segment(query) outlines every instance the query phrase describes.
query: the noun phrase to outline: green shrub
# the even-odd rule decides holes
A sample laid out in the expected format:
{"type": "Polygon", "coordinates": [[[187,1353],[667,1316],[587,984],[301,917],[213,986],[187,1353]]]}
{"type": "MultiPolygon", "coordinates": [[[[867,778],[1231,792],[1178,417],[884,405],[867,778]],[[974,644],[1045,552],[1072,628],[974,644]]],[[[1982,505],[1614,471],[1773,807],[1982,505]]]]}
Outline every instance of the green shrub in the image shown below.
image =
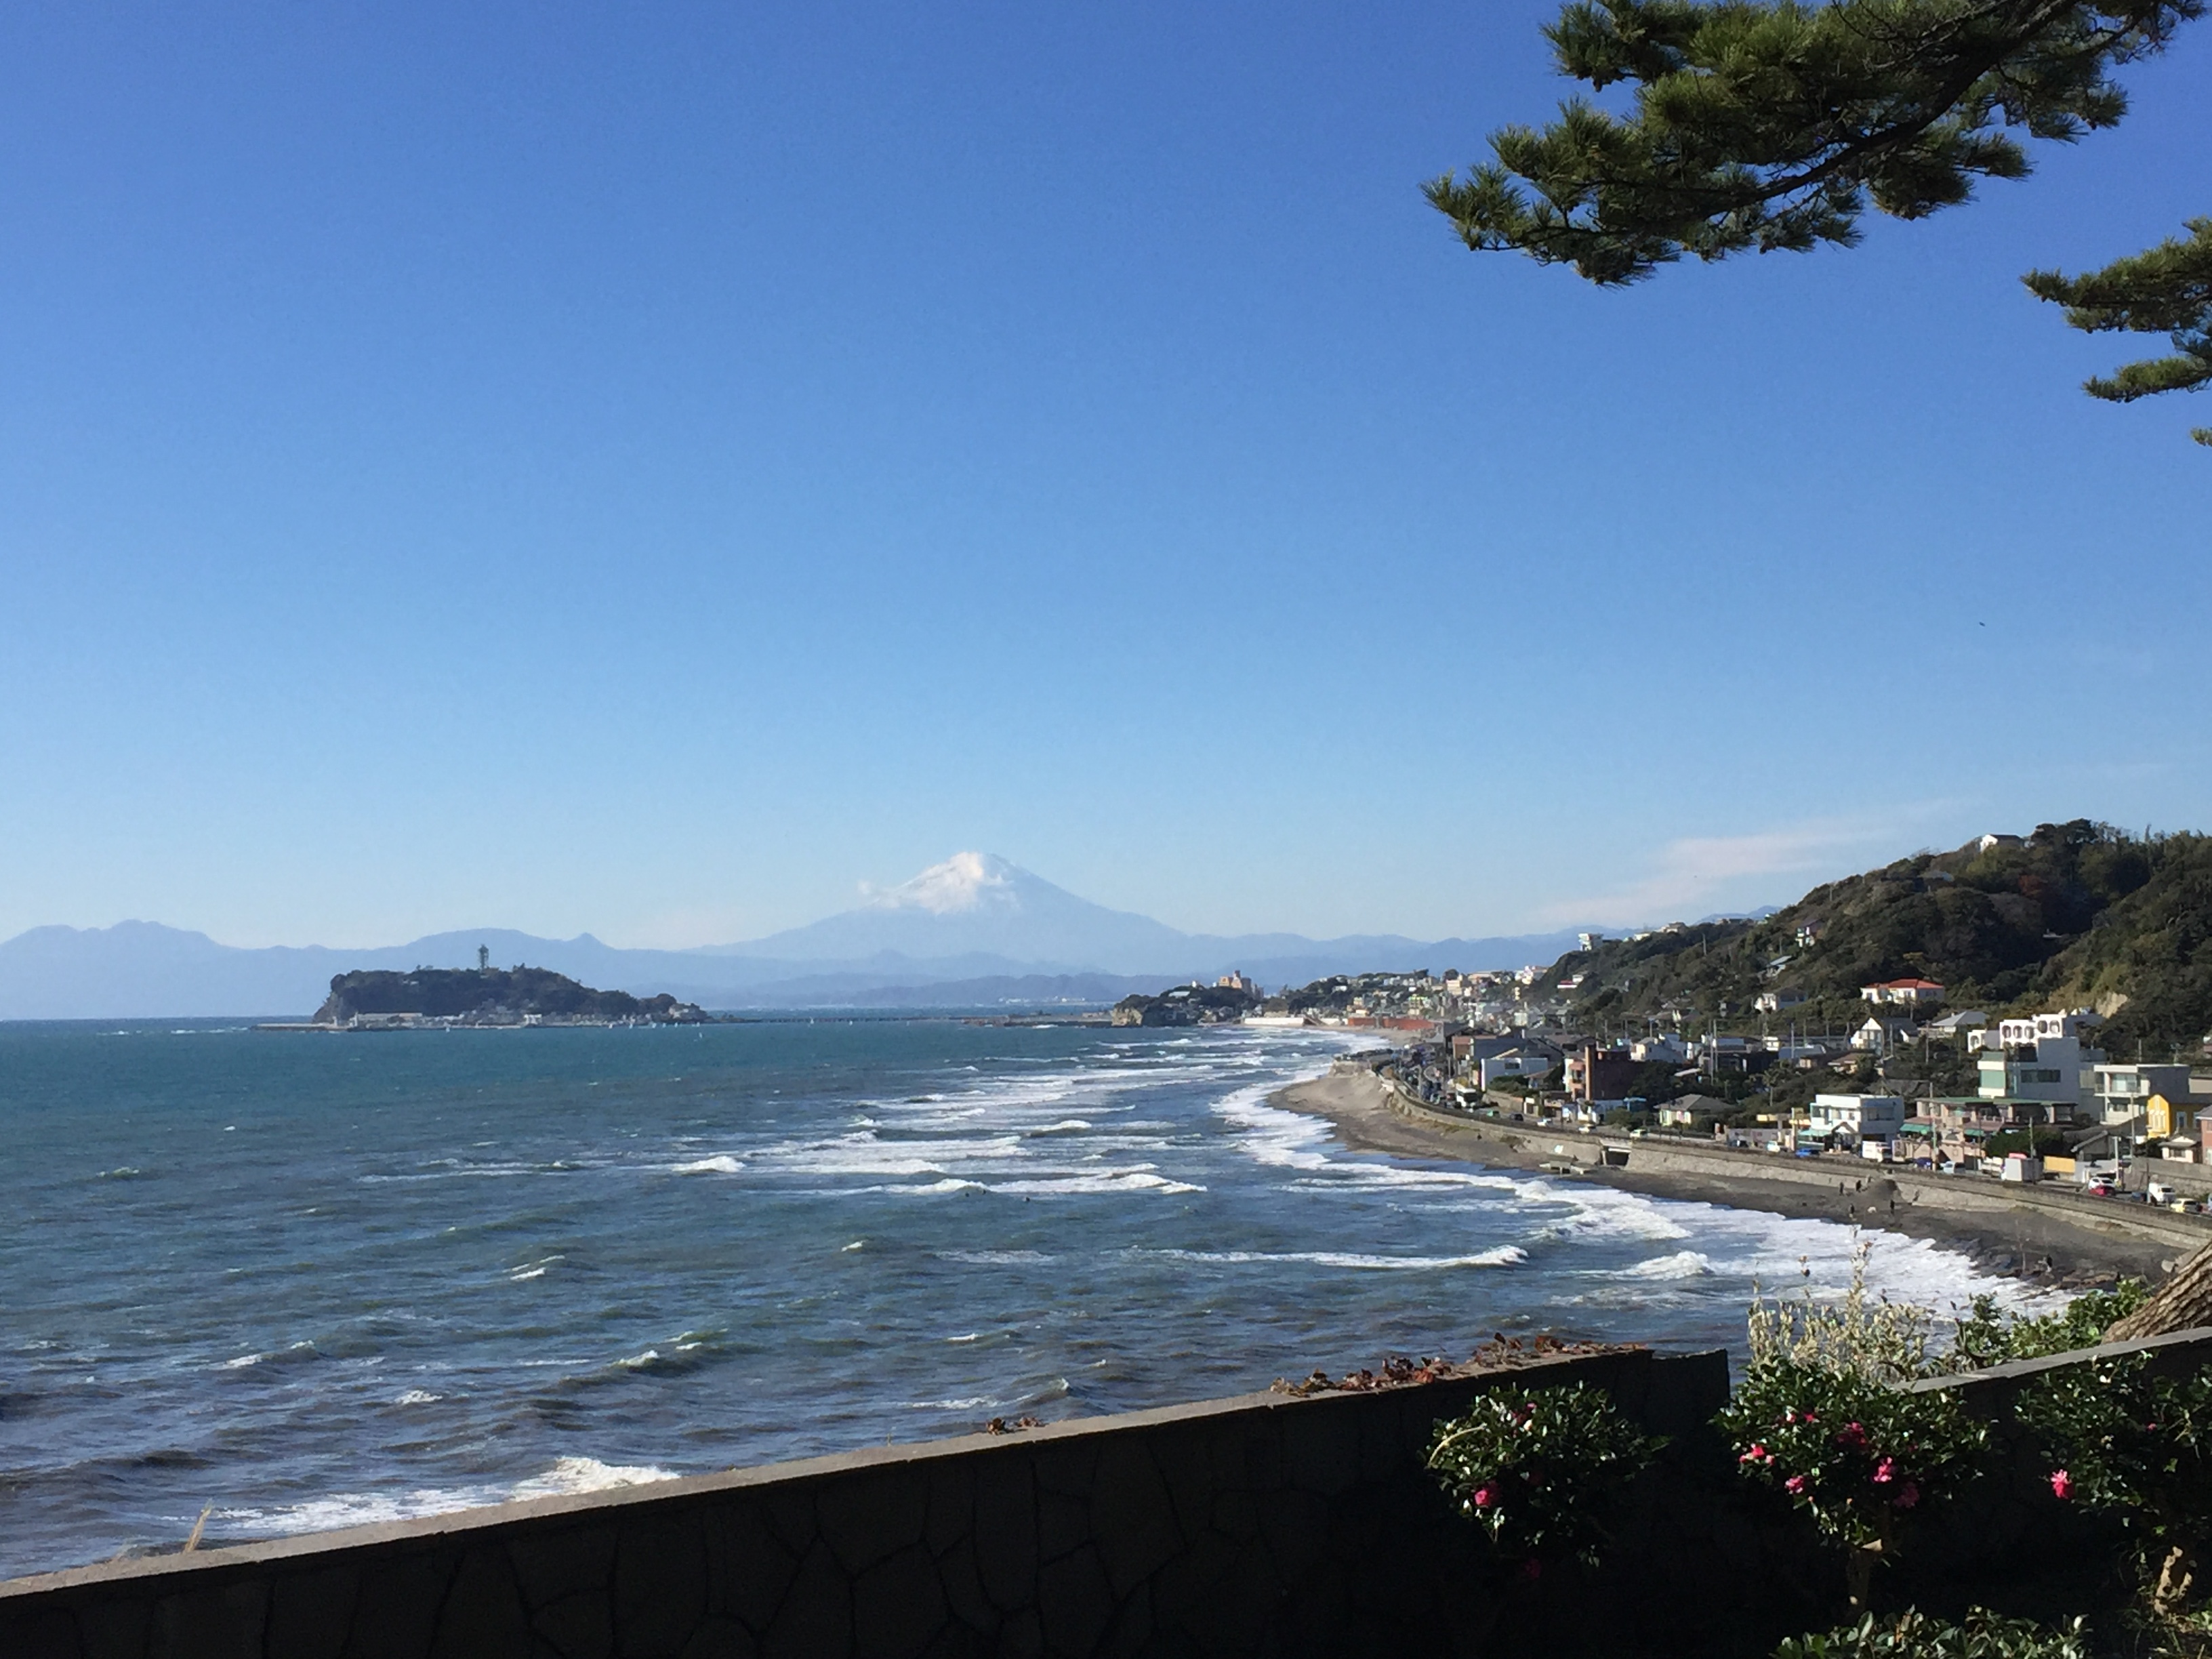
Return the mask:
{"type": "Polygon", "coordinates": [[[1953,1350],[1945,1364],[1954,1372],[1978,1370],[2015,1360],[2043,1357],[2098,1346],[2106,1328],[2138,1308],[2150,1295],[2150,1288],[2142,1280],[2123,1279],[2112,1291],[2087,1291],[2058,1312],[2031,1319],[1999,1312],[1994,1297],[1984,1296],[1974,1297],[1968,1317],[1958,1322],[1953,1350]]]}
{"type": "Polygon", "coordinates": [[[2081,1620],[2057,1631],[1975,1607],[1956,1626],[1931,1619],[1911,1609],[1878,1620],[1869,1614],[1853,1626],[1786,1640],[1776,1650],[1775,1659],[2089,1659],[2090,1651],[2081,1620]]]}
{"type": "Polygon", "coordinates": [[[1626,1419],[1603,1390],[1583,1382],[1530,1389],[1497,1389],[1483,1395],[1465,1415],[1437,1423],[1426,1462],[1462,1512],[1486,1530],[1500,1554],[1521,1559],[1532,1571],[1544,1559],[1573,1556],[1593,1562],[1606,1535],[1601,1513],[1619,1491],[1647,1467],[1664,1441],[1644,1434],[1626,1419]]]}
{"type": "Polygon", "coordinates": [[[2197,1370],[2180,1376],[2155,1376],[2149,1356],[2137,1355],[2048,1371],[2020,1392],[2014,1414],[2032,1431],[2051,1466],[2048,1479],[2057,1498],[2112,1514],[2137,1538],[2142,1572],[2154,1607],[2162,1614],[2175,1613],[2197,1598],[2194,1578],[2206,1541],[2212,1539],[2212,1371],[2197,1370]]]}
{"type": "Polygon", "coordinates": [[[1735,1449],[1742,1474],[1784,1491],[1832,1542],[1854,1550],[1887,1550],[1917,1511],[1974,1477],[1987,1442],[1986,1426],[1966,1414],[1952,1392],[1905,1392],[1867,1375],[1778,1359],[1755,1362],[1716,1421],[1735,1449]]]}

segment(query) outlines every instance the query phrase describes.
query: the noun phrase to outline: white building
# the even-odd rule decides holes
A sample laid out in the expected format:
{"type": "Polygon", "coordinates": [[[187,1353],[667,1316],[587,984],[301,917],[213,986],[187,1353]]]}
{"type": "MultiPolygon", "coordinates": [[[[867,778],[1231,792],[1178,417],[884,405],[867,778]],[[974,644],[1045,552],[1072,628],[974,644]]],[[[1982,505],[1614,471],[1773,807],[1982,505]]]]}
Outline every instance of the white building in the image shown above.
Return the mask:
{"type": "Polygon", "coordinates": [[[1852,1049],[1881,1056],[1914,1041],[1918,1034],[1917,1027],[1908,1019],[1894,1016],[1879,1016],[1869,1018],[1852,1035],[1850,1046],[1852,1049]]]}
{"type": "Polygon", "coordinates": [[[1982,1098],[2042,1103],[2052,1106],[2054,1121],[2069,1121],[2077,1113],[2088,1116],[2100,1111],[2094,1066],[2106,1059],[2101,1051],[2084,1046],[2083,1036],[2099,1021],[2085,1009],[2000,1021],[1993,1045],[1986,1030],[1973,1034],[1982,1038],[1978,1093],[1982,1098]]]}
{"type": "Polygon", "coordinates": [[[1778,1012],[1802,1003],[1806,1000],[1803,992],[1793,989],[1776,989],[1761,993],[1755,1000],[1754,1007],[1757,1012],[1778,1012]]]}
{"type": "Polygon", "coordinates": [[[1917,1007],[1940,1005],[1944,996],[1944,987],[1939,983],[1918,978],[1906,978],[1862,987],[1860,992],[1863,1000],[1880,1006],[1917,1007]]]}
{"type": "Polygon", "coordinates": [[[1510,1077],[1540,1078],[1561,1064],[1560,1058],[1554,1054],[1516,1048],[1480,1059],[1478,1062],[1480,1086],[1486,1090],[1500,1079],[1510,1077]]]}
{"type": "Polygon", "coordinates": [[[1823,1139],[1845,1142],[1854,1146],[1868,1139],[1895,1140],[1908,1114],[1902,1097],[1825,1093],[1816,1095],[1808,1110],[1812,1134],[1823,1139]]]}

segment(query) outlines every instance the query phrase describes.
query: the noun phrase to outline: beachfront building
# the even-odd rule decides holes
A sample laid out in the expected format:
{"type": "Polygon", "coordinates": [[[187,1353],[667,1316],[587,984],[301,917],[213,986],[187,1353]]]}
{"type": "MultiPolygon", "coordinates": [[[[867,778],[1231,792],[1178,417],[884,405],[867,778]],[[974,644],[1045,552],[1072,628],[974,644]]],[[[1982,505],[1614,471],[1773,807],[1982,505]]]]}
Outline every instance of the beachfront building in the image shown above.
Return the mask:
{"type": "Polygon", "coordinates": [[[1559,1053],[1541,1045],[1509,1046],[1474,1060],[1481,1089],[1487,1090],[1504,1079],[1513,1078],[1533,1079],[1542,1078],[1560,1064],[1559,1053]]]}
{"type": "Polygon", "coordinates": [[[1876,983],[1861,988],[1860,994],[1863,1001],[1879,1006],[1917,1008],[1940,1005],[1944,997],[1944,987],[1939,983],[1918,978],[1907,978],[1876,983]]]}
{"type": "Polygon", "coordinates": [[[2192,1094],[2189,1067],[2185,1064],[2124,1063],[2106,1062],[2092,1064],[2095,1091],[2100,1108],[2100,1121],[2106,1124],[2124,1125],[2145,1116],[2149,1099],[2156,1095],[2168,1101],[2189,1100],[2192,1094]]]}
{"type": "Polygon", "coordinates": [[[1898,1137],[1906,1119],[1905,1103],[1897,1095],[1816,1094],[1809,1108],[1806,1138],[1832,1146],[1843,1146],[1856,1149],[1868,1139],[1893,1143],[1898,1137]]]}
{"type": "Polygon", "coordinates": [[[1567,1055],[1565,1063],[1565,1081],[1569,1094],[1577,1102],[1588,1103],[1603,1100],[1617,1100],[1625,1096],[1642,1067],[1626,1048],[1602,1048],[1594,1043],[1587,1043],[1567,1055]]]}
{"type": "Polygon", "coordinates": [[[2072,1121],[2077,1116],[2094,1121],[2100,1115],[2095,1066],[2106,1059],[2102,1051],[2084,1046],[2084,1035],[2098,1020],[2085,1009],[2000,1021],[1994,1051],[1984,1037],[1978,1066],[1978,1095],[1984,1099],[2037,1103],[2050,1109],[2051,1122],[2072,1121]]]}

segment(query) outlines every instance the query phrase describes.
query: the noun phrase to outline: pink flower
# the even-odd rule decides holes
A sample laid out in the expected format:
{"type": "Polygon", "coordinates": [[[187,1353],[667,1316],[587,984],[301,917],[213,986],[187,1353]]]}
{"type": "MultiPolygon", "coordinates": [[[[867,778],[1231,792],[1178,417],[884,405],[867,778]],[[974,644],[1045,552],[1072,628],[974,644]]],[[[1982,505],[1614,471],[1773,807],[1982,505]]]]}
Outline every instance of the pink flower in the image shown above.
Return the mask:
{"type": "Polygon", "coordinates": [[[1740,1457],[1739,1463],[1749,1463],[1765,1461],[1770,1455],[1762,1443],[1754,1443],[1740,1457]]]}
{"type": "Polygon", "coordinates": [[[1807,1486],[1806,1477],[1802,1474],[1796,1474],[1789,1477],[1784,1483],[1785,1489],[1794,1496],[1802,1495],[1807,1486]]]}
{"type": "Polygon", "coordinates": [[[2074,1487],[2069,1471],[2058,1468],[2050,1474],[2050,1483],[2055,1496],[2061,1500],[2069,1499],[2074,1487]]]}
{"type": "Polygon", "coordinates": [[[1902,1510],[1911,1509],[1917,1505],[1920,1496],[1919,1490],[1915,1483],[1908,1480],[1901,1484],[1892,1501],[1894,1507],[1902,1510]]]}
{"type": "Polygon", "coordinates": [[[1855,1421],[1846,1425],[1835,1437],[1835,1443],[1841,1447],[1853,1449],[1863,1449],[1866,1443],[1866,1435],[1862,1424],[1855,1421]]]}
{"type": "Polygon", "coordinates": [[[1477,1489],[1472,1495],[1472,1501],[1477,1509],[1487,1509],[1496,1501],[1496,1494],[1491,1487],[1485,1486],[1477,1489]]]}
{"type": "Polygon", "coordinates": [[[1895,1467],[1893,1458],[1884,1456],[1880,1461],[1871,1477],[1874,1484],[1888,1484],[1895,1478],[1895,1467]]]}

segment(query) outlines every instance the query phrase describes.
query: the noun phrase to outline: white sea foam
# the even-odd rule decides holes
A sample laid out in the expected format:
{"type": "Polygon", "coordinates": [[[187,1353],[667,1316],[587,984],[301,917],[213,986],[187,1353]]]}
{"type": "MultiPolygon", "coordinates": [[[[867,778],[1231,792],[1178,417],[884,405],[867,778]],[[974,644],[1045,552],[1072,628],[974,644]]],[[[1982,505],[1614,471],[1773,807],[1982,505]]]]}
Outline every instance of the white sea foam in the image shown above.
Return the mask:
{"type": "Polygon", "coordinates": [[[982,1250],[943,1250],[936,1253],[941,1259],[977,1265],[1006,1265],[1048,1262],[1055,1258],[1048,1254],[1032,1249],[986,1249],[982,1250]]]}
{"type": "Polygon", "coordinates": [[[970,1397],[905,1402],[909,1408],[921,1410],[978,1410],[994,1407],[998,1402],[990,1396],[975,1396],[970,1397]]]}
{"type": "Polygon", "coordinates": [[[561,1456],[546,1470],[507,1486],[489,1483],[362,1493],[334,1493],[288,1506],[217,1508],[209,1517],[225,1532],[291,1535],[383,1523],[532,1498],[580,1494],[676,1479],[676,1473],[652,1465],[614,1465],[587,1456],[561,1456]]]}
{"type": "Polygon", "coordinates": [[[407,1390],[396,1398],[392,1403],[398,1406],[410,1406],[435,1403],[444,1396],[431,1391],[416,1389],[407,1390]]]}
{"type": "Polygon", "coordinates": [[[1188,1261],[1234,1265],[1293,1262],[1357,1270],[1423,1270],[1511,1267],[1528,1261],[1527,1253],[1517,1246],[1504,1245],[1468,1255],[1451,1256],[1392,1256],[1331,1251],[1201,1251],[1178,1249],[1146,1250],[1139,1254],[1188,1261]]]}
{"type": "Polygon", "coordinates": [[[1146,1191],[1165,1196],[1205,1191],[1204,1186],[1167,1178],[1144,1168],[1140,1168],[989,1183],[989,1190],[995,1194],[1039,1196],[1060,1196],[1146,1191]]]}
{"type": "Polygon", "coordinates": [[[1713,1264],[1706,1255],[1698,1251],[1686,1249],[1638,1263],[1623,1270],[1624,1275],[1645,1279],[1674,1280],[1712,1276],[1714,1270],[1713,1264]]]}
{"type": "Polygon", "coordinates": [[[734,1175],[742,1171],[745,1166],[738,1158],[725,1154],[669,1166],[669,1173],[683,1175],[702,1174],[720,1174],[734,1175]]]}

